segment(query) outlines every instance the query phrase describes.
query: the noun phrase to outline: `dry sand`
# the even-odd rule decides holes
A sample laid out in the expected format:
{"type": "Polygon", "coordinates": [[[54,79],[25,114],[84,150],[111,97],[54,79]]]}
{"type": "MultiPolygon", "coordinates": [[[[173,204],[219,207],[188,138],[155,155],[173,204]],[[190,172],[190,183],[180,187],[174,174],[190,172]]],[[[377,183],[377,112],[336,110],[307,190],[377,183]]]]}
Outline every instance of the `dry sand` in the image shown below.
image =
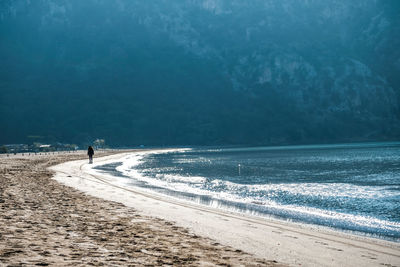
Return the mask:
{"type": "MultiPolygon", "coordinates": [[[[161,219],[147,216],[133,208],[119,203],[90,196],[70,187],[61,184],[51,177],[55,174],[46,168],[53,165],[72,160],[86,158],[85,153],[61,153],[42,155],[24,155],[0,156],[0,266],[73,266],[101,265],[105,266],[182,265],[208,266],[221,265],[270,266],[283,266],[271,260],[260,259],[233,247],[220,244],[209,238],[202,237],[183,227],[179,227],[175,223],[161,219]]],[[[65,178],[75,179],[73,172],[83,172],[79,167],[83,161],[74,161],[78,168],[68,170],[72,175],[64,173],[65,178]]],[[[101,185],[101,181],[91,177],[91,183],[101,185]]],[[[81,183],[89,182],[89,180],[78,178],[77,187],[81,183]]],[[[96,157],[109,154],[115,154],[115,152],[96,153],[96,157]]],[[[96,196],[102,196],[100,190],[96,196]]]]}
{"type": "MultiPolygon", "coordinates": [[[[94,165],[90,165],[85,161],[70,161],[51,168],[57,172],[55,179],[62,183],[80,190],[90,195],[121,203],[128,207],[132,207],[144,217],[153,216],[169,221],[182,228],[177,228],[184,233],[189,229],[188,236],[202,236],[207,237],[216,241],[208,241],[210,245],[214,242],[238,249],[264,259],[273,260],[293,266],[400,266],[400,244],[393,242],[347,234],[322,228],[248,216],[242,216],[198,205],[187,203],[158,195],[152,192],[147,192],[137,188],[128,188],[118,183],[120,179],[94,171],[92,167],[101,164],[117,161],[123,154],[97,159],[94,165]]],[[[241,262],[236,260],[229,263],[235,265],[241,262]]],[[[230,255],[226,260],[235,260],[230,255]]],[[[253,262],[249,259],[247,263],[253,262]]]]}

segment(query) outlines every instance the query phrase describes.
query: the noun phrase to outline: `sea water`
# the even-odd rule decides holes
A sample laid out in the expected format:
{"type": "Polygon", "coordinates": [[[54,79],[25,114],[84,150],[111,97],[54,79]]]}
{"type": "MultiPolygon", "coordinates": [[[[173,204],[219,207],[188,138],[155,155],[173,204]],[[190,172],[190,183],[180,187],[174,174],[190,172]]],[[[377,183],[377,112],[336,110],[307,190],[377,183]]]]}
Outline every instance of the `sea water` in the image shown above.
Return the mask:
{"type": "Polygon", "coordinates": [[[267,147],[217,148],[198,148],[156,153],[133,154],[114,164],[98,167],[103,170],[111,171],[125,181],[127,186],[137,186],[176,198],[239,213],[265,217],[273,217],[281,219],[329,227],[342,230],[355,232],[400,242],[400,143],[368,143],[361,144],[323,145],[267,147]]]}

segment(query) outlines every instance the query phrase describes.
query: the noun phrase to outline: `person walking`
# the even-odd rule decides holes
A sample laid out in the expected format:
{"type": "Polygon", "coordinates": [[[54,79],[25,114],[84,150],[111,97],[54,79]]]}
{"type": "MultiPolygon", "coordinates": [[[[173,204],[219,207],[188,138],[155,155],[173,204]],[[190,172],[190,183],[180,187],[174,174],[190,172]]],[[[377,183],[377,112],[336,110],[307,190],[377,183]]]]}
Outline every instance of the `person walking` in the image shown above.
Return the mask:
{"type": "Polygon", "coordinates": [[[92,146],[90,146],[88,147],[88,151],[87,153],[89,157],[89,164],[92,164],[93,162],[93,160],[94,150],[92,146]]]}

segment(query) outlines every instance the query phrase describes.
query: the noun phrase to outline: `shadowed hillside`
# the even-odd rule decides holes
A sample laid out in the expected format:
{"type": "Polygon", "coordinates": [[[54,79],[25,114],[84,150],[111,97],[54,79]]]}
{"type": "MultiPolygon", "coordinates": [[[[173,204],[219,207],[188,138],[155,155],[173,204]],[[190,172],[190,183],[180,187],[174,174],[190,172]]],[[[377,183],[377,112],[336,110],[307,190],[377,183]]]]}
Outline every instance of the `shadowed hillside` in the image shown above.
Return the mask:
{"type": "Polygon", "coordinates": [[[123,146],[143,144],[147,145],[218,144],[260,144],[311,143],[398,139],[400,133],[400,4],[395,0],[331,0],[327,1],[257,0],[251,1],[239,0],[127,1],[90,0],[80,1],[39,0],[35,1],[5,0],[0,3],[0,116],[0,143],[30,142],[29,136],[42,136],[42,140],[68,142],[82,144],[98,137],[106,139],[108,144],[123,146]]]}

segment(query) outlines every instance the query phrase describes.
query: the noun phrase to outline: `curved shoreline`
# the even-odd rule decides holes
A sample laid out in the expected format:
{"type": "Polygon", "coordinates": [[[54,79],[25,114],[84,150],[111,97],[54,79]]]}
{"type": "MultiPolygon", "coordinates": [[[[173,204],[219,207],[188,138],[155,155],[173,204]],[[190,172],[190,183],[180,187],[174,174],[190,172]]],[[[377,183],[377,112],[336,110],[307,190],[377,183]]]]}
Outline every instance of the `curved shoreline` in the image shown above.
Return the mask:
{"type": "Polygon", "coordinates": [[[93,172],[92,167],[116,161],[127,154],[120,154],[96,159],[94,166],[85,164],[86,161],[76,161],[68,162],[49,168],[57,173],[54,179],[66,185],[73,187],[90,195],[118,202],[134,208],[144,215],[156,217],[175,222],[179,226],[187,227],[196,234],[214,239],[222,244],[231,246],[265,259],[272,259],[292,265],[313,266],[374,266],[382,264],[400,265],[400,244],[393,242],[352,235],[339,232],[302,226],[297,224],[259,218],[247,217],[203,206],[181,202],[176,200],[153,195],[139,190],[124,187],[118,184],[117,179],[107,175],[93,172]]]}
{"type": "MultiPolygon", "coordinates": [[[[400,223],[354,213],[344,213],[340,211],[334,211],[320,207],[300,206],[265,200],[251,199],[243,198],[224,190],[224,196],[220,196],[220,191],[209,190],[196,184],[208,183],[208,177],[196,176],[187,177],[186,175],[169,173],[165,176],[157,170],[156,176],[161,175],[162,179],[151,177],[138,171],[135,167],[147,162],[145,159],[150,156],[164,154],[168,159],[170,150],[162,150],[130,154],[117,161],[100,166],[94,174],[106,173],[119,178],[124,182],[123,186],[146,192],[152,195],[158,195],[162,198],[173,199],[189,204],[217,208],[229,213],[240,214],[244,216],[258,217],[281,221],[288,221],[340,232],[395,242],[400,242],[400,223]],[[196,186],[187,185],[187,182],[192,183],[193,180],[196,186]]],[[[228,186],[232,186],[235,190],[240,189],[250,190],[254,186],[259,191],[260,184],[251,185],[232,182],[213,180],[228,186]]],[[[325,184],[324,186],[329,188],[330,194],[336,194],[341,186],[347,186],[347,184],[325,184]]],[[[186,154],[185,149],[178,149],[174,152],[186,154]]],[[[316,195],[320,195],[318,188],[313,190],[316,195]]],[[[366,196],[364,192],[356,198],[366,196]]],[[[327,195],[326,188],[322,193],[327,195]]]]}
{"type": "MultiPolygon", "coordinates": [[[[80,162],[87,162],[85,150],[72,153],[62,152],[52,153],[5,155],[0,155],[0,266],[11,266],[85,266],[92,265],[96,266],[191,265],[211,266],[220,265],[273,266],[284,266],[271,260],[264,260],[191,233],[186,229],[164,220],[142,215],[136,210],[118,203],[90,196],[58,182],[52,178],[54,174],[48,167],[73,160],[86,159],[80,162]]],[[[127,151],[97,151],[97,157],[119,153],[127,151]]]]}

